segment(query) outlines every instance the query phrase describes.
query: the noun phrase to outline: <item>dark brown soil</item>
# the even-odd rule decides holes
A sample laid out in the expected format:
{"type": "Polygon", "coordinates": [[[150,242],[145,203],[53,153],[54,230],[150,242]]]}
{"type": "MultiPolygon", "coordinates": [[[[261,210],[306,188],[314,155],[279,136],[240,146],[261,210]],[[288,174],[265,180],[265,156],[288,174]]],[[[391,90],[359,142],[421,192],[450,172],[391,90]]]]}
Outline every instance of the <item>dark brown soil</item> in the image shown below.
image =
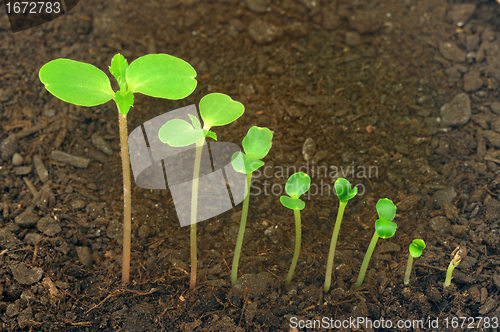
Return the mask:
{"type": "Polygon", "coordinates": [[[494,0],[457,1],[451,0],[341,0],[337,1],[281,0],[158,1],[88,0],[54,21],[23,32],[12,33],[5,13],[0,21],[0,198],[0,331],[268,331],[327,330],[295,325],[325,321],[366,319],[391,321],[392,326],[345,325],[340,330],[423,331],[496,331],[500,317],[500,238],[499,234],[500,192],[500,5],[494,0]],[[198,226],[199,272],[196,290],[189,291],[189,229],[180,227],[169,190],[144,190],[133,184],[132,283],[121,285],[122,188],[117,111],[113,102],[92,109],[68,105],[49,94],[38,79],[38,71],[45,62],[62,57],[91,63],[108,73],[109,60],[118,52],[131,61],[146,53],[168,53],[190,62],[198,72],[198,87],[190,97],[176,102],[137,95],[128,119],[129,132],[149,119],[168,111],[197,102],[209,92],[223,92],[246,105],[245,115],[229,126],[216,128],[219,140],[239,144],[251,125],[266,126],[274,132],[273,147],[266,158],[267,174],[256,174],[239,274],[248,280],[249,289],[230,287],[230,269],[242,205],[198,226]],[[303,247],[290,289],[281,289],[293,255],[295,231],[293,213],[280,205],[278,197],[286,180],[286,167],[307,169],[314,185],[302,214],[303,247]],[[396,236],[379,242],[361,289],[352,291],[377,218],[375,205],[379,198],[390,198],[398,206],[396,236]],[[360,188],[360,195],[348,202],[335,257],[332,291],[322,293],[329,245],[339,203],[331,189],[336,177],[344,177],[360,188]],[[423,256],[415,260],[410,285],[402,285],[410,242],[419,237],[428,243],[423,256]],[[454,272],[451,287],[442,289],[451,252],[458,244],[467,247],[468,255],[454,272]],[[82,169],[50,158],[53,149],[92,160],[82,169]],[[92,134],[102,137],[114,152],[109,157],[91,142],[92,134]],[[421,320],[424,327],[396,327],[399,320],[421,320]],[[313,159],[304,160],[303,145],[313,141],[316,149],[306,151],[313,159]],[[466,317],[464,325],[452,325],[454,317],[466,317]],[[451,103],[462,93],[470,102],[451,103]]]}

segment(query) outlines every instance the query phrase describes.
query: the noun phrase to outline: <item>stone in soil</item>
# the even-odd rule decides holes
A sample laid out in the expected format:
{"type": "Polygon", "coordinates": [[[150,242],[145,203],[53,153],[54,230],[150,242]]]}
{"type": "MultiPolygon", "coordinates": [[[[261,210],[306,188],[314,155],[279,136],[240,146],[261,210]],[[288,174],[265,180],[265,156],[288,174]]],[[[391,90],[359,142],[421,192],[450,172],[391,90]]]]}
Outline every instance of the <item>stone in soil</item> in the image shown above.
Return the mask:
{"type": "Polygon", "coordinates": [[[479,71],[474,71],[467,72],[464,76],[464,90],[468,92],[475,91],[481,88],[483,84],[483,80],[479,71]]]}
{"type": "Polygon", "coordinates": [[[500,148],[500,134],[496,132],[489,130],[485,130],[484,132],[483,130],[483,135],[491,145],[497,148],[500,148]]]}
{"type": "Polygon", "coordinates": [[[450,224],[446,217],[442,216],[436,216],[429,221],[430,228],[439,235],[443,235],[448,233],[450,226],[450,224]]]}
{"type": "Polygon", "coordinates": [[[0,230],[0,248],[13,248],[20,244],[21,242],[13,233],[8,230],[4,228],[3,228],[1,229],[0,230]]]}
{"type": "Polygon", "coordinates": [[[269,4],[269,0],[244,0],[244,1],[249,9],[255,12],[261,13],[265,13],[269,4]]]}
{"type": "Polygon", "coordinates": [[[439,49],[444,58],[445,58],[453,62],[458,62],[456,63],[464,62],[466,59],[466,52],[460,49],[455,43],[449,42],[441,42],[439,45],[439,49]]]}
{"type": "Polygon", "coordinates": [[[22,284],[26,285],[30,285],[38,282],[41,278],[43,274],[43,270],[37,267],[33,268],[29,268],[23,263],[14,266],[10,266],[10,269],[13,275],[15,280],[22,284]]]}
{"type": "Polygon", "coordinates": [[[349,24],[351,28],[362,34],[365,33],[373,33],[379,30],[382,25],[382,14],[375,10],[358,10],[348,17],[349,24]]]}
{"type": "Polygon", "coordinates": [[[303,156],[306,161],[310,160],[314,155],[316,151],[316,145],[315,141],[311,138],[307,138],[304,143],[303,145],[302,152],[303,156]]]}
{"type": "Polygon", "coordinates": [[[490,109],[496,114],[500,114],[500,102],[494,102],[490,105],[490,109]]]}
{"type": "Polygon", "coordinates": [[[37,224],[37,229],[41,232],[48,236],[53,236],[60,232],[61,232],[61,228],[57,222],[52,218],[52,217],[48,216],[39,220],[37,224]]]}
{"type": "Polygon", "coordinates": [[[456,4],[452,5],[450,10],[449,11],[447,16],[449,21],[450,21],[454,24],[461,27],[462,26],[468,21],[475,11],[476,9],[476,5],[472,4],[464,3],[466,4],[456,4]]]}
{"type": "Polygon", "coordinates": [[[19,166],[23,164],[24,159],[19,153],[15,153],[12,158],[12,164],[15,166],[19,166]]]}
{"type": "Polygon", "coordinates": [[[447,103],[441,107],[440,111],[441,117],[441,122],[443,126],[461,126],[466,124],[470,120],[472,112],[471,111],[471,102],[469,96],[465,93],[461,93],[456,96],[450,103],[447,103]]]}
{"type": "Polygon", "coordinates": [[[4,160],[8,160],[15,154],[18,149],[18,137],[15,135],[10,135],[0,143],[0,157],[4,160]]]}
{"type": "Polygon", "coordinates": [[[276,26],[272,24],[265,21],[258,19],[256,19],[250,23],[248,27],[248,31],[250,36],[252,40],[259,44],[268,44],[274,41],[278,38],[282,36],[282,31],[276,26]]]}
{"type": "Polygon", "coordinates": [[[39,217],[34,213],[30,211],[26,211],[18,215],[15,219],[15,223],[23,227],[29,227],[33,226],[37,224],[39,220],[39,217]]]}
{"type": "Polygon", "coordinates": [[[49,177],[48,171],[43,162],[40,155],[35,155],[33,158],[33,163],[36,171],[41,181],[45,183],[46,182],[48,181],[48,175],[49,177]]]}
{"type": "Polygon", "coordinates": [[[452,200],[457,196],[455,189],[451,187],[441,190],[439,190],[433,195],[432,200],[436,209],[440,209],[446,203],[451,204],[452,200]]]}
{"type": "Polygon", "coordinates": [[[347,32],[346,33],[346,44],[349,46],[353,47],[357,46],[361,44],[361,38],[359,34],[360,33],[349,31],[347,32]]]}
{"type": "Polygon", "coordinates": [[[113,154],[113,151],[108,143],[101,137],[94,133],[91,137],[91,141],[92,143],[97,149],[110,156],[113,154]]]}
{"type": "Polygon", "coordinates": [[[82,247],[76,247],[77,254],[79,259],[82,264],[86,266],[90,266],[91,265],[93,260],[92,258],[92,254],[91,249],[85,246],[80,246],[82,247]]]}
{"type": "Polygon", "coordinates": [[[247,274],[243,275],[239,278],[238,278],[237,282],[234,286],[235,289],[242,293],[247,289],[249,290],[248,296],[252,298],[258,297],[262,296],[267,293],[268,289],[272,282],[272,279],[268,275],[263,273],[264,274],[247,274]]]}

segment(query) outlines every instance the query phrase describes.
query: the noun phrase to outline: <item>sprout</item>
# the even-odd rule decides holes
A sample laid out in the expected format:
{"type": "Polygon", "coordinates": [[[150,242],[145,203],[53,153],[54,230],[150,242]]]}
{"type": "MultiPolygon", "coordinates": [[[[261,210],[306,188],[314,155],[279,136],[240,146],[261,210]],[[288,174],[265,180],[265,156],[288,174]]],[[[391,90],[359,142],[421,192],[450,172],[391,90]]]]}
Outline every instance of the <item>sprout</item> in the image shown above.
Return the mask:
{"type": "Polygon", "coordinates": [[[424,240],[420,239],[414,239],[410,245],[409,246],[409,254],[407,266],[404,278],[404,284],[408,286],[410,277],[413,262],[413,258],[417,258],[421,256],[423,252],[423,251],[426,247],[424,240]]]}
{"type": "Polygon", "coordinates": [[[173,147],[184,147],[192,144],[196,144],[196,149],[192,185],[191,210],[191,227],[190,231],[191,265],[190,289],[194,288],[196,284],[197,266],[197,229],[196,224],[197,220],[198,198],[199,175],[202,152],[205,141],[205,137],[217,138],[216,134],[209,130],[213,126],[220,126],[228,124],[236,120],[243,114],[244,110],[243,104],[232,100],[229,96],[219,93],[213,93],[205,96],[200,100],[199,109],[201,117],[204,123],[203,129],[197,117],[189,115],[192,125],[183,119],[173,119],[164,124],[160,129],[158,134],[161,141],[173,147]]]}
{"type": "Polygon", "coordinates": [[[260,159],[264,158],[268,153],[272,145],[272,141],[273,133],[267,128],[262,128],[254,126],[249,129],[249,130],[242,142],[242,145],[245,153],[237,152],[232,156],[232,165],[236,171],[247,175],[246,180],[246,195],[244,200],[240,224],[233,260],[231,276],[232,285],[235,285],[237,281],[238,265],[240,257],[246,224],[248,213],[248,211],[252,173],[265,164],[260,159]]]}
{"type": "Polygon", "coordinates": [[[351,184],[345,178],[340,178],[336,180],[334,185],[335,191],[340,201],[339,204],[339,208],[336,221],[333,232],[331,242],[327,263],[324,287],[324,291],[327,292],[329,291],[331,284],[331,278],[334,259],[335,253],[336,245],[345,208],[349,200],[351,199],[356,195],[358,191],[358,187],[351,188],[351,184]]]}
{"type": "Polygon", "coordinates": [[[81,106],[96,106],[114,100],[118,108],[119,126],[123,179],[124,205],[122,281],[127,284],[130,280],[131,213],[131,191],[130,164],[128,146],[127,115],[134,102],[134,93],[141,93],[153,97],[176,100],[184,98],[193,92],[197,84],[195,78],[197,73],[190,64],[178,58],[165,54],[151,54],[140,57],[128,65],[127,60],[120,54],[116,54],[111,61],[110,72],[117,80],[120,90],[115,92],[112,90],[110,81],[107,75],[93,65],[68,59],[58,59],[48,62],[40,69],[39,76],[41,81],[49,92],[58,98],[66,102],[81,106]]]}
{"type": "Polygon", "coordinates": [[[309,176],[302,172],[292,174],[285,185],[285,190],[290,197],[286,196],[281,196],[280,201],[282,205],[290,209],[294,210],[296,231],[295,249],[290,269],[285,282],[285,289],[289,285],[293,276],[297,263],[300,251],[301,241],[301,225],[300,210],[305,209],[305,204],[299,197],[308,191],[310,186],[311,180],[309,176]]]}
{"type": "Polygon", "coordinates": [[[396,214],[396,207],[391,200],[386,198],[384,199],[380,199],[376,205],[376,207],[379,218],[375,223],[375,231],[362,263],[359,276],[354,287],[354,290],[358,289],[361,285],[364,279],[367,268],[377,242],[379,237],[384,239],[392,237],[396,233],[397,224],[393,220],[396,214]]]}
{"type": "Polygon", "coordinates": [[[466,257],[467,253],[467,249],[463,246],[459,246],[454,249],[454,250],[451,255],[452,259],[448,267],[444,284],[444,288],[450,286],[452,277],[452,273],[454,269],[458,266],[462,259],[466,257]]]}

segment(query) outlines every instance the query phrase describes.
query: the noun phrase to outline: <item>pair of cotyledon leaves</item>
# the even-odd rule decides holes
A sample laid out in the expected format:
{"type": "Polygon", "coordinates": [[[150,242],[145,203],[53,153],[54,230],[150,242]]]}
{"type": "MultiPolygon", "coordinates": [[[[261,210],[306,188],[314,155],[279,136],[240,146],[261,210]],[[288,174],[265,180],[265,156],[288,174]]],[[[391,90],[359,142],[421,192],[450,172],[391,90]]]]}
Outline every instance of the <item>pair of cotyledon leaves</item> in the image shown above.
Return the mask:
{"type": "Polygon", "coordinates": [[[200,122],[196,116],[189,115],[191,123],[181,119],[174,119],[169,121],[162,126],[159,131],[159,139],[164,143],[168,144],[173,147],[184,147],[195,143],[205,137],[210,137],[217,140],[216,134],[209,130],[214,126],[222,126],[231,123],[240,117],[244,113],[244,108],[243,104],[233,100],[227,95],[219,93],[212,93],[205,96],[200,100],[199,107],[200,114],[204,125],[202,129],[200,122]]]}
{"type": "Polygon", "coordinates": [[[409,246],[409,252],[412,257],[417,258],[421,256],[423,251],[426,247],[424,240],[420,239],[414,239],[410,245],[409,246]]]}
{"type": "Polygon", "coordinates": [[[39,76],[41,81],[49,92],[63,101],[82,106],[94,106],[102,104],[114,99],[123,115],[127,114],[134,101],[133,93],[141,93],[149,96],[174,100],[185,98],[193,92],[197,85],[196,72],[190,64],[181,59],[165,54],[151,54],[140,57],[129,65],[124,57],[120,54],[116,54],[111,61],[110,72],[117,80],[120,87],[119,91],[114,92],[111,87],[111,82],[105,73],[93,65],[68,59],[57,59],[49,62],[40,69],[39,76]]]}

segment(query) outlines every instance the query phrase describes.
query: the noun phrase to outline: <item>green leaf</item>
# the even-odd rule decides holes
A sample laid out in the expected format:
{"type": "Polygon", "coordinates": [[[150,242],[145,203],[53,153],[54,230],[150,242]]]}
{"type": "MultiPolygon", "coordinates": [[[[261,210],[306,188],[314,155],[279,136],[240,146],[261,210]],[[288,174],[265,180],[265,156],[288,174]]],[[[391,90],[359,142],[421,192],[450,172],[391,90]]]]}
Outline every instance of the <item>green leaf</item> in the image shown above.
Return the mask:
{"type": "Polygon", "coordinates": [[[358,190],[357,186],[351,189],[351,185],[348,180],[347,180],[343,178],[340,178],[335,181],[334,186],[335,191],[340,201],[343,202],[349,201],[351,199],[356,195],[358,191],[358,190]]]}
{"type": "Polygon", "coordinates": [[[174,100],[185,98],[193,92],[197,84],[195,78],[197,74],[192,66],[184,60],[165,54],[150,54],[138,58],[129,65],[126,74],[126,79],[129,91],[136,93],[141,93],[149,96],[174,100]]]}
{"type": "Polygon", "coordinates": [[[239,151],[233,154],[232,159],[232,163],[233,167],[237,172],[245,174],[248,174],[256,170],[264,165],[264,164],[265,163],[260,160],[250,157],[243,153],[239,151]]]}
{"type": "Polygon", "coordinates": [[[189,117],[192,123],[194,128],[197,129],[201,129],[201,124],[198,118],[197,117],[190,114],[188,114],[189,117]]]}
{"type": "Polygon", "coordinates": [[[209,129],[214,126],[220,126],[228,124],[236,120],[243,114],[244,110],[243,104],[233,100],[227,95],[219,93],[212,93],[205,96],[200,100],[199,107],[200,114],[204,124],[204,129],[209,129]]]}
{"type": "Polygon", "coordinates": [[[164,143],[168,144],[173,147],[182,147],[190,145],[195,143],[200,139],[204,138],[203,130],[199,129],[194,129],[193,126],[186,121],[181,119],[173,119],[164,124],[160,129],[158,134],[160,140],[164,143]]]}
{"type": "Polygon", "coordinates": [[[96,106],[107,102],[113,98],[114,94],[108,76],[102,71],[93,65],[77,61],[66,59],[57,59],[49,62],[40,68],[39,78],[49,92],[58,98],[66,102],[82,106],[96,106]]]}
{"type": "Polygon", "coordinates": [[[204,129],[203,128],[204,135],[205,137],[209,137],[212,138],[217,141],[217,136],[214,132],[204,129]]]}
{"type": "Polygon", "coordinates": [[[414,239],[410,245],[409,246],[409,253],[415,258],[417,258],[421,256],[423,251],[426,247],[424,240],[420,239],[414,239]]]}
{"type": "Polygon", "coordinates": [[[391,200],[390,200],[386,198],[385,199],[381,199],[377,202],[376,207],[378,214],[379,218],[389,220],[387,221],[392,221],[394,218],[396,214],[396,207],[391,200]]]}
{"type": "Polygon", "coordinates": [[[310,176],[302,172],[297,172],[290,176],[290,177],[286,183],[285,187],[285,191],[287,192],[289,196],[296,199],[309,190],[311,181],[310,176]]]}
{"type": "Polygon", "coordinates": [[[293,198],[286,196],[281,196],[280,199],[280,203],[281,201],[282,205],[288,208],[293,210],[298,209],[296,210],[301,210],[305,208],[305,202],[297,198],[293,198]]]}
{"type": "Polygon", "coordinates": [[[375,229],[379,237],[384,238],[384,239],[392,237],[395,233],[396,232],[397,224],[394,222],[390,221],[386,219],[378,219],[375,223],[375,229]]]}
{"type": "Polygon", "coordinates": [[[267,128],[261,128],[256,126],[252,126],[249,130],[247,134],[242,141],[242,145],[246,154],[251,157],[257,159],[261,159],[265,157],[268,153],[272,145],[272,141],[273,135],[271,131],[267,128]]]}
{"type": "Polygon", "coordinates": [[[115,98],[114,98],[119,110],[122,115],[126,116],[128,112],[133,105],[134,100],[134,96],[132,92],[128,91],[130,92],[117,91],[115,94],[115,98]]]}
{"type": "Polygon", "coordinates": [[[117,54],[112,58],[111,65],[109,68],[111,74],[115,77],[119,84],[121,90],[125,92],[127,88],[126,83],[126,72],[128,65],[127,61],[124,56],[120,54],[117,54]]]}

